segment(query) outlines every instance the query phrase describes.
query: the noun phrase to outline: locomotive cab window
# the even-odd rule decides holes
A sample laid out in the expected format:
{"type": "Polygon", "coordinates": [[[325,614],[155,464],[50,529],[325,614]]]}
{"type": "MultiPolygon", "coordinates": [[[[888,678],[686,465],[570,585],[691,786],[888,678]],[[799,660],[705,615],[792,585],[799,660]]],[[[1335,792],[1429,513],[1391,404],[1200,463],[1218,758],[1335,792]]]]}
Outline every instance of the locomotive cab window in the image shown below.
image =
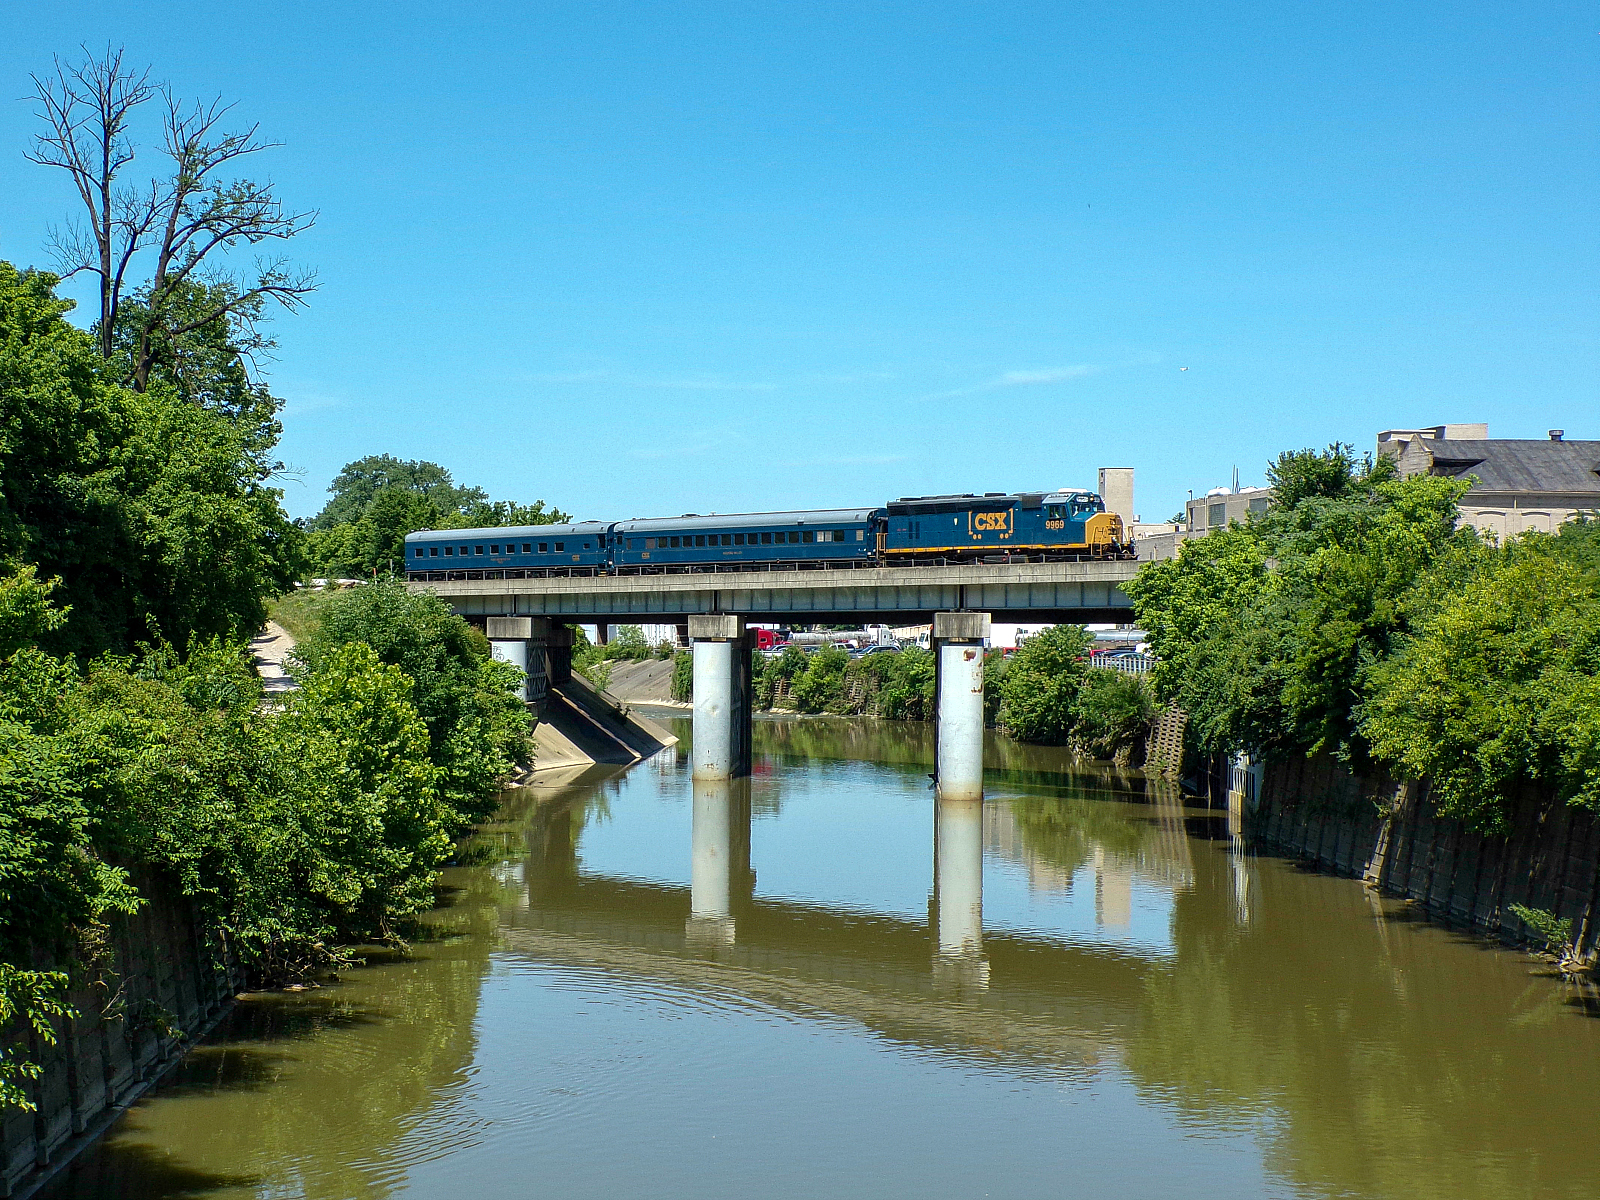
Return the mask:
{"type": "Polygon", "coordinates": [[[1065,517],[1065,506],[1061,505],[1048,505],[1046,508],[1046,516],[1047,520],[1063,520],[1065,517]]]}

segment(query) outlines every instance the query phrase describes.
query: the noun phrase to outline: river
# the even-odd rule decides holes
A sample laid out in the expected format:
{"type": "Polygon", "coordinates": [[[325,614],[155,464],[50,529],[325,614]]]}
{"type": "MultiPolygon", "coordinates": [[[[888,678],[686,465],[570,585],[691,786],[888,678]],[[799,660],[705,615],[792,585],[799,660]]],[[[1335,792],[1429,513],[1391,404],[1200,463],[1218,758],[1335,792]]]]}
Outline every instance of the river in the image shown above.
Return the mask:
{"type": "Polygon", "coordinates": [[[618,775],[516,791],[444,879],[444,900],[407,956],[380,954],[321,990],[253,996],[47,1194],[70,1198],[564,1198],[1357,1197],[1457,1200],[1600,1196],[1600,1158],[1591,1139],[1600,1102],[1600,1007],[1592,990],[1562,981],[1545,963],[1413,917],[1407,905],[1242,847],[1223,813],[1184,807],[1176,794],[1134,776],[1077,766],[1060,751],[991,739],[983,808],[938,812],[929,787],[931,730],[919,725],[819,719],[757,722],[755,777],[728,788],[692,786],[684,744],[618,775]]]}

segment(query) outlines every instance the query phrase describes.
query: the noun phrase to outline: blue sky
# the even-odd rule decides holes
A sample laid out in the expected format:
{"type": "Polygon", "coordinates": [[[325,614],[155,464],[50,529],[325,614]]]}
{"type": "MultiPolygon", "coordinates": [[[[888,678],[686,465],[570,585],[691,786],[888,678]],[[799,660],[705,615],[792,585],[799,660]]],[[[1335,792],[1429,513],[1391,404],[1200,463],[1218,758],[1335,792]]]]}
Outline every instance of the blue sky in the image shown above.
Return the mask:
{"type": "Polygon", "coordinates": [[[0,74],[0,258],[45,266],[44,230],[70,209],[66,179],[22,160],[33,131],[26,76],[80,43],[121,43],[184,94],[224,95],[282,147],[259,160],[289,204],[322,212],[293,250],[322,280],[308,312],[280,319],[273,389],[285,398],[286,505],[298,516],[314,513],[340,464],[370,452],[434,459],[497,497],[548,500],[591,518],[873,503],[902,494],[1093,484],[1098,465],[1137,467],[1137,508],[1155,521],[1239,469],[1249,484],[1276,450],[1344,439],[1366,449],[1384,427],[1486,419],[1494,436],[1600,437],[1600,17],[1578,3],[1110,4],[255,4],[240,31],[209,24],[216,7],[62,3],[6,7],[0,74]]]}

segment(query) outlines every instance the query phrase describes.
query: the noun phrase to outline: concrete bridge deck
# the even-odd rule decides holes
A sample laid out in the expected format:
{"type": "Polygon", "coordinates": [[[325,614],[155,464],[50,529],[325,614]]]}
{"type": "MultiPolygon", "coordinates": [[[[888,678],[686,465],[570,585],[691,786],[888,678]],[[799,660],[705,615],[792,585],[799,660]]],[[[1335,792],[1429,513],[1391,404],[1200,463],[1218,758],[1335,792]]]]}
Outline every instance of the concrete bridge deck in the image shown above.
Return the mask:
{"type": "Polygon", "coordinates": [[[990,612],[997,621],[1116,622],[1132,620],[1131,604],[1120,588],[1140,566],[1131,560],[1045,563],[704,572],[691,574],[510,578],[508,572],[473,572],[481,578],[410,582],[411,589],[433,591],[465,616],[539,616],[567,622],[683,623],[689,615],[736,614],[753,621],[926,623],[936,611],[990,612]]]}

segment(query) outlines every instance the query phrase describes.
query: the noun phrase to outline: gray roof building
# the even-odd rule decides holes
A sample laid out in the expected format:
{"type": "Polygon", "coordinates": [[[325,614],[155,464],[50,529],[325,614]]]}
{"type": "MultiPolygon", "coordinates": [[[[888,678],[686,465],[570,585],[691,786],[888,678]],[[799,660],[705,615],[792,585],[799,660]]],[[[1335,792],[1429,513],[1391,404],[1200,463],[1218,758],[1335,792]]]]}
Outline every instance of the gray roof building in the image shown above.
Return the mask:
{"type": "Polygon", "coordinates": [[[1486,426],[1441,426],[1425,430],[1391,430],[1378,434],[1378,453],[1393,457],[1402,477],[1424,474],[1472,478],[1472,486],[1461,502],[1463,521],[1505,538],[1530,530],[1550,532],[1577,513],[1600,509],[1600,441],[1567,441],[1560,430],[1551,430],[1548,439],[1488,439],[1486,426]],[[1480,433],[1475,437],[1462,437],[1458,431],[1480,433]]]}

